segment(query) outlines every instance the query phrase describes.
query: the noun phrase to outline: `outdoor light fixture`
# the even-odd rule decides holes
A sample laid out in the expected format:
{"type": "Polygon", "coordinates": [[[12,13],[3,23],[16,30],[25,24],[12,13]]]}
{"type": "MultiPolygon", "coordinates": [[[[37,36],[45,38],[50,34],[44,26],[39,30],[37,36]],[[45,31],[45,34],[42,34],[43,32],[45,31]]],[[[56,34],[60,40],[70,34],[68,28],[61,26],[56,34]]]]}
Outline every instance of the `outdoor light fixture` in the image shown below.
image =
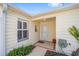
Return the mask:
{"type": "Polygon", "coordinates": [[[37,26],[35,24],[35,32],[37,32],[37,26]]]}

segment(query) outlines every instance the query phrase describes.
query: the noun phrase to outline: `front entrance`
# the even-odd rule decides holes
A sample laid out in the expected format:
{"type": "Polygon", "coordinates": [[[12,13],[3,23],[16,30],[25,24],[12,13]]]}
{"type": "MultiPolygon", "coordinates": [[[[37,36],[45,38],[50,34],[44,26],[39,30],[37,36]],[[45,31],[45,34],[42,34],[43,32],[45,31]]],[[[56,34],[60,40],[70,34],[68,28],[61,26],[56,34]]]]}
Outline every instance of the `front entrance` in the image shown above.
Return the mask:
{"type": "Polygon", "coordinates": [[[49,33],[48,26],[44,24],[42,27],[41,32],[42,30],[41,34],[42,40],[47,41],[48,41],[49,37],[49,33]]]}
{"type": "Polygon", "coordinates": [[[55,39],[56,41],[56,18],[55,17],[53,18],[48,18],[44,20],[36,20],[35,23],[37,26],[37,34],[35,34],[39,36],[36,36],[36,39],[39,39],[40,42],[44,42],[45,43],[40,43],[44,45],[41,45],[47,48],[49,48],[55,50],[56,43],[55,45],[54,40],[55,39]]]}
{"type": "Polygon", "coordinates": [[[52,43],[53,39],[56,39],[56,22],[55,21],[57,20],[53,19],[46,19],[48,20],[44,20],[40,22],[40,40],[47,41],[51,41],[52,43]]]}

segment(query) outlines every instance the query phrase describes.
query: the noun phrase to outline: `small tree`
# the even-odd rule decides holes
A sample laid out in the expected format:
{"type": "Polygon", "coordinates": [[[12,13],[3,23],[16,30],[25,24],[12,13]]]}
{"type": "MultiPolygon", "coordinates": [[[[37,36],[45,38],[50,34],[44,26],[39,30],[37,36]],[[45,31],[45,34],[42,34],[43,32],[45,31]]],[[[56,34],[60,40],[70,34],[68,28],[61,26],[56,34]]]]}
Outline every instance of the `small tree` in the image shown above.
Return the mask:
{"type": "Polygon", "coordinates": [[[78,29],[74,26],[72,26],[72,27],[68,29],[69,33],[79,41],[79,33],[78,29]]]}

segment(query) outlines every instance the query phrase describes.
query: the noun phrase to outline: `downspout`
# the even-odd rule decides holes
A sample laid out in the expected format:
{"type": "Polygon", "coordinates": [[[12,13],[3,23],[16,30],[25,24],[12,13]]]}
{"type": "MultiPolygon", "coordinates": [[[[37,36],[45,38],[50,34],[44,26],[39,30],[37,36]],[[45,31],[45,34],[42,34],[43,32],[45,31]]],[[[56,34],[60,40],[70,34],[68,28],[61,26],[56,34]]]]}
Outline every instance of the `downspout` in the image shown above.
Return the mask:
{"type": "Polygon", "coordinates": [[[2,4],[2,11],[0,19],[0,56],[5,56],[6,54],[6,46],[5,33],[5,29],[6,31],[5,27],[6,23],[5,25],[6,17],[7,11],[6,13],[7,9],[7,4],[2,4]]]}

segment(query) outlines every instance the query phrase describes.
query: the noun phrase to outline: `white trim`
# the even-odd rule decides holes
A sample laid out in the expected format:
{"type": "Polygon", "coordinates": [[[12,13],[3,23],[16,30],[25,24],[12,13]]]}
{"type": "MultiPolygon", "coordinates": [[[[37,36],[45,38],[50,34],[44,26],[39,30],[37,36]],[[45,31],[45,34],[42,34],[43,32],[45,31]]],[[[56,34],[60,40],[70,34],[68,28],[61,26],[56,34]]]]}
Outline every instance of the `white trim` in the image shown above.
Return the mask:
{"type": "MultiPolygon", "coordinates": [[[[17,18],[19,19],[17,20],[22,22],[22,29],[18,29],[17,27],[17,31],[20,30],[22,30],[22,39],[21,40],[17,39],[19,43],[20,42],[30,39],[29,38],[29,34],[28,32],[28,37],[27,38],[23,38],[23,30],[27,30],[29,33],[28,26],[28,21],[20,18],[17,18]],[[25,29],[23,29],[23,22],[27,23],[27,28],[25,29]]],[[[18,27],[18,24],[17,25],[18,27]]],[[[17,34],[18,34],[18,33],[17,32],[17,34]]]]}
{"type": "Polygon", "coordinates": [[[6,47],[5,44],[6,46],[5,37],[5,25],[6,15],[7,5],[5,4],[3,4],[2,13],[1,12],[0,23],[0,55],[2,55],[2,56],[6,54],[6,47]]]}

